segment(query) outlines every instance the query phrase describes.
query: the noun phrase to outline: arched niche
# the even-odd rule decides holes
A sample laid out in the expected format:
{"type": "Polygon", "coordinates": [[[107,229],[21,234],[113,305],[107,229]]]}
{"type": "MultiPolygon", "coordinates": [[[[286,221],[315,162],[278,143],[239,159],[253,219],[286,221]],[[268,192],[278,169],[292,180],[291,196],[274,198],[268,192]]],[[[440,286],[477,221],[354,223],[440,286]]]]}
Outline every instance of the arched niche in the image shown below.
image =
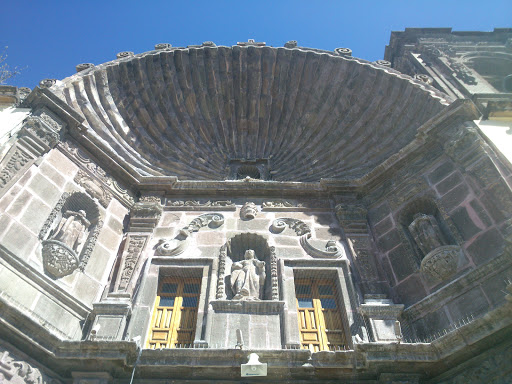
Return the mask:
{"type": "Polygon", "coordinates": [[[50,275],[56,278],[60,278],[70,274],[77,269],[83,270],[87,264],[93,250],[103,224],[100,213],[96,204],[87,194],[79,192],[63,194],[45,222],[39,234],[39,238],[42,242],[42,255],[45,271],[50,275]]]}
{"type": "Polygon", "coordinates": [[[216,300],[232,300],[234,295],[232,290],[230,281],[231,271],[231,265],[244,259],[245,252],[248,250],[254,250],[257,259],[265,262],[265,271],[266,277],[263,289],[263,295],[262,300],[279,300],[277,269],[277,259],[275,251],[275,246],[269,244],[269,241],[263,236],[252,233],[241,233],[231,238],[221,247],[219,255],[219,267],[216,300]]]}

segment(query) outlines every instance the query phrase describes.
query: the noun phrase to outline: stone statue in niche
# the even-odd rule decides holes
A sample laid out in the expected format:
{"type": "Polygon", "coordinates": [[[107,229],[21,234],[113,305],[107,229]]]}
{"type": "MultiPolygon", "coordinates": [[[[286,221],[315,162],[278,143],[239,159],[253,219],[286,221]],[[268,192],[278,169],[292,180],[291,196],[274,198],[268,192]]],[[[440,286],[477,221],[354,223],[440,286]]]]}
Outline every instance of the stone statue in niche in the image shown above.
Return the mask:
{"type": "Polygon", "coordinates": [[[421,213],[418,213],[413,216],[413,221],[408,228],[420,250],[426,255],[430,252],[446,244],[436,219],[435,217],[421,213]]]}
{"type": "Polygon", "coordinates": [[[262,288],[264,285],[266,276],[265,271],[265,262],[258,260],[255,256],[255,251],[250,249],[245,252],[244,259],[238,262],[233,263],[231,270],[231,276],[230,280],[232,289],[234,295],[233,300],[260,300],[262,288]]]}
{"type": "Polygon", "coordinates": [[[51,239],[63,243],[71,249],[76,252],[83,241],[86,231],[90,224],[86,217],[86,213],[83,209],[77,212],[67,210],[64,214],[51,239]]]}
{"type": "Polygon", "coordinates": [[[456,273],[458,266],[458,261],[462,251],[460,247],[456,245],[448,245],[434,216],[421,213],[418,213],[413,216],[413,221],[408,228],[418,246],[424,255],[423,259],[421,260],[420,271],[431,283],[436,283],[447,280],[456,273]]]}

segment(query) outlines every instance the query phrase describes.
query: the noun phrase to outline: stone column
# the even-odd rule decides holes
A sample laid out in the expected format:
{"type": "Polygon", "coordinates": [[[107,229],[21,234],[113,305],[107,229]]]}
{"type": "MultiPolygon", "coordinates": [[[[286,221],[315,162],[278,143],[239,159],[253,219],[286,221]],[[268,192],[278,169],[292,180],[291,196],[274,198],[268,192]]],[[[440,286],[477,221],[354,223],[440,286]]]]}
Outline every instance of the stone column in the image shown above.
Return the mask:
{"type": "Polygon", "coordinates": [[[386,295],[374,294],[376,295],[365,295],[365,303],[359,307],[359,312],[368,318],[373,336],[375,342],[398,342],[402,339],[400,324],[398,319],[404,308],[404,304],[394,304],[391,299],[386,299],[386,295]]]}
{"type": "Polygon", "coordinates": [[[154,196],[143,196],[140,201],[134,204],[130,212],[130,219],[128,227],[128,232],[122,245],[122,251],[117,274],[112,278],[115,282],[113,288],[101,302],[93,304],[92,325],[89,336],[89,340],[107,339],[118,340],[122,339],[131,311],[133,295],[139,275],[144,264],[144,251],[160,218],[162,211],[160,197],[154,196]]]}

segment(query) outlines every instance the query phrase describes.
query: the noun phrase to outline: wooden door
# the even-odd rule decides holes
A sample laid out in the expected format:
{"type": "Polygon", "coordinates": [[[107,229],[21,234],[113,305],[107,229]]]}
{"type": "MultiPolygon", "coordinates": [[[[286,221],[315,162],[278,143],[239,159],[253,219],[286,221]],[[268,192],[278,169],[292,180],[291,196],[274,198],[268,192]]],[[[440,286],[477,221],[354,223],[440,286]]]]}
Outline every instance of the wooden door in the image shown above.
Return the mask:
{"type": "Polygon", "coordinates": [[[200,279],[165,278],[159,284],[158,295],[155,303],[147,345],[149,349],[170,348],[181,348],[189,346],[193,343],[196,325],[198,304],[200,292],[200,279]]]}
{"type": "Polygon", "coordinates": [[[335,287],[331,280],[317,279],[300,279],[295,282],[297,302],[299,327],[301,339],[302,349],[309,349],[313,352],[328,350],[334,351],[345,348],[345,338],[343,330],[341,315],[338,305],[335,287]]]}

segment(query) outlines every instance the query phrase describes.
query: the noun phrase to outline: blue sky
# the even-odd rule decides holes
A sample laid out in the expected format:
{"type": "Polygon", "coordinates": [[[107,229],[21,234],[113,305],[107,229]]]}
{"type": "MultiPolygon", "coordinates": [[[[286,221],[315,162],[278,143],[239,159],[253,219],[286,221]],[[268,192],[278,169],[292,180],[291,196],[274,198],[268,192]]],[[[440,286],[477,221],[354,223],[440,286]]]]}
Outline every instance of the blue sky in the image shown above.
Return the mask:
{"type": "Polygon", "coordinates": [[[383,58],[385,45],[389,42],[390,32],[408,27],[451,27],[455,30],[473,30],[490,31],[495,28],[512,27],[512,0],[402,1],[395,0],[369,1],[224,1],[220,0],[200,1],[121,1],[113,0],[93,1],[36,1],[0,0],[0,48],[7,46],[8,62],[10,66],[23,68],[22,73],[7,84],[34,88],[42,78],[64,78],[73,74],[77,64],[88,62],[98,64],[115,59],[116,52],[125,51],[144,52],[150,50],[158,43],[170,43],[174,46],[183,46],[211,41],[219,45],[232,45],[250,38],[275,46],[282,46],[287,40],[297,40],[299,45],[330,50],[339,47],[351,47],[354,56],[373,61],[383,58]]]}

